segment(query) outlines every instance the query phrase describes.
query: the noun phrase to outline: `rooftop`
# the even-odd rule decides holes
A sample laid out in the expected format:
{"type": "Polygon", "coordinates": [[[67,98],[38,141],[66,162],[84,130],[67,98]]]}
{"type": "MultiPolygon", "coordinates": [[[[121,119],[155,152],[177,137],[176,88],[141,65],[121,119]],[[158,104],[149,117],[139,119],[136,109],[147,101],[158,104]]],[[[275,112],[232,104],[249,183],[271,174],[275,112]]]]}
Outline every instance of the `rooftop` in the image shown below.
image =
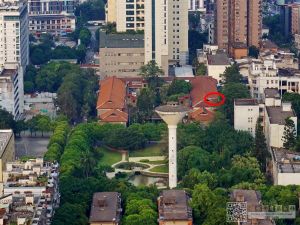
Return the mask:
{"type": "Polygon", "coordinates": [[[300,153],[289,151],[284,149],[272,148],[272,154],[279,170],[282,173],[300,173],[300,153]]]}
{"type": "Polygon", "coordinates": [[[2,157],[2,155],[4,152],[9,142],[13,135],[13,131],[11,130],[0,130],[0,157],[2,157]]]}
{"type": "Polygon", "coordinates": [[[271,124],[274,124],[285,125],[285,119],[291,117],[295,117],[295,115],[293,111],[292,110],[288,111],[283,111],[282,107],[280,106],[268,106],[267,108],[266,106],[267,113],[271,124]]]}
{"type": "Polygon", "coordinates": [[[249,106],[247,105],[251,106],[249,105],[255,106],[253,105],[258,105],[258,103],[256,99],[235,99],[235,105],[242,106],[249,106]]]}
{"type": "Polygon", "coordinates": [[[212,55],[208,55],[207,58],[209,66],[210,65],[230,65],[230,61],[227,55],[223,53],[219,53],[219,54],[212,55]]]}
{"type": "Polygon", "coordinates": [[[125,106],[126,90],[126,86],[124,82],[114,76],[113,76],[101,81],[100,84],[100,89],[97,102],[97,109],[123,109],[125,106]]]}
{"type": "Polygon", "coordinates": [[[120,219],[120,194],[116,192],[97,192],[99,193],[94,193],[89,222],[110,222],[114,221],[118,222],[120,219]]]}
{"type": "Polygon", "coordinates": [[[162,192],[162,194],[159,199],[159,220],[192,220],[192,211],[188,204],[189,198],[185,191],[181,190],[166,190],[162,192]]]}
{"type": "Polygon", "coordinates": [[[177,113],[184,112],[188,112],[189,110],[190,109],[181,105],[169,104],[167,105],[163,105],[156,108],[155,110],[160,112],[164,112],[168,113],[168,112],[172,113],[175,112],[173,113],[179,112],[177,113]]]}
{"type": "Polygon", "coordinates": [[[261,48],[266,49],[278,49],[278,46],[273,42],[267,39],[263,40],[261,42],[261,48]]]}
{"type": "Polygon", "coordinates": [[[17,71],[16,69],[3,69],[2,72],[0,68],[0,78],[3,77],[8,77],[13,78],[17,71]]]}
{"type": "Polygon", "coordinates": [[[107,34],[104,32],[100,32],[100,48],[144,48],[144,35],[142,34],[128,34],[124,33],[112,34],[107,34]]]}
{"type": "Polygon", "coordinates": [[[206,95],[210,92],[217,92],[217,80],[211,77],[207,76],[198,76],[191,80],[192,89],[190,93],[192,103],[192,107],[198,107],[201,103],[202,105],[205,95],[206,95]]]}

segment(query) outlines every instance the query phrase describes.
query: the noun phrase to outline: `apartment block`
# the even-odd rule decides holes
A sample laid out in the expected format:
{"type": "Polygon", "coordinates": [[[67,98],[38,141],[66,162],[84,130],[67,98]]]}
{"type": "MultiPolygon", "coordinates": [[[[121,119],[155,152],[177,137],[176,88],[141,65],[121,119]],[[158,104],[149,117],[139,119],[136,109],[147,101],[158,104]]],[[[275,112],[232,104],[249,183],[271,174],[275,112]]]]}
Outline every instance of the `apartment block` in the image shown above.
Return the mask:
{"type": "Polygon", "coordinates": [[[179,64],[185,66],[188,62],[188,12],[188,0],[176,0],[172,1],[160,0],[155,1],[151,0],[145,0],[145,64],[154,59],[158,65],[164,70],[165,75],[168,75],[169,66],[179,64]]]}
{"type": "Polygon", "coordinates": [[[144,29],[144,0],[108,0],[106,6],[106,22],[112,23],[116,23],[116,26],[117,32],[136,31],[143,31],[144,29]]]}
{"type": "Polygon", "coordinates": [[[118,75],[120,77],[131,77],[138,76],[140,69],[144,64],[144,53],[144,34],[107,34],[101,31],[100,36],[100,48],[99,52],[100,64],[100,69],[101,75],[105,77],[108,76],[118,75]]]}
{"type": "Polygon", "coordinates": [[[43,1],[35,0],[29,0],[28,2],[29,24],[29,28],[31,33],[38,35],[45,32],[54,34],[55,35],[64,35],[71,32],[75,30],[75,17],[74,13],[75,9],[75,0],[69,0],[65,1],[61,0],[55,1],[47,0],[43,1]]]}
{"type": "Polygon", "coordinates": [[[189,0],[189,11],[206,11],[206,5],[204,5],[208,2],[205,2],[209,0],[189,0]]]}
{"type": "Polygon", "coordinates": [[[259,44],[262,34],[262,29],[261,0],[217,0],[216,2],[215,17],[216,15],[215,24],[215,40],[218,45],[220,49],[224,49],[230,53],[232,57],[238,59],[247,56],[247,48],[253,45],[259,48],[259,44]]]}
{"type": "Polygon", "coordinates": [[[260,111],[259,110],[259,105],[256,99],[235,99],[234,104],[234,129],[237,130],[245,131],[249,132],[253,136],[255,136],[255,130],[256,126],[259,116],[260,111]]]}
{"type": "Polygon", "coordinates": [[[7,65],[4,67],[0,68],[0,107],[11,113],[14,117],[16,120],[20,117],[24,110],[24,102],[23,79],[23,71],[16,68],[12,65],[7,65]]]}
{"type": "Polygon", "coordinates": [[[6,1],[0,0],[0,30],[2,31],[0,34],[0,66],[3,66],[5,64],[20,64],[20,65],[24,71],[29,61],[29,43],[28,22],[27,1],[22,0],[18,1],[10,0],[6,1]]]}
{"type": "Polygon", "coordinates": [[[120,194],[116,192],[96,192],[98,193],[94,193],[93,198],[90,215],[89,222],[90,225],[97,225],[101,224],[106,225],[118,225],[120,224],[122,208],[121,207],[121,194],[120,194]]]}

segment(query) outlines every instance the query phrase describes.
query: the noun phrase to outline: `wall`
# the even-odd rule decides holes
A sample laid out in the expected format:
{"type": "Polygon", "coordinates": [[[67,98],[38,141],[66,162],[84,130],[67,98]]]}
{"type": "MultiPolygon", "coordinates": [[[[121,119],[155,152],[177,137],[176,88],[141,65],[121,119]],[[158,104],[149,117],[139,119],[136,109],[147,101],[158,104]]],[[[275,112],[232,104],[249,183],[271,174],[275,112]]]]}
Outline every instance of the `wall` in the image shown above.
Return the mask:
{"type": "Polygon", "coordinates": [[[15,143],[14,136],[13,133],[4,151],[0,160],[0,180],[2,183],[3,179],[3,171],[4,171],[6,167],[6,163],[9,162],[13,161],[15,158],[15,143]]]}
{"type": "Polygon", "coordinates": [[[255,129],[256,125],[259,115],[259,105],[253,106],[236,106],[235,104],[234,111],[234,126],[235,130],[239,130],[251,132],[252,136],[255,136],[255,129]]]}
{"type": "Polygon", "coordinates": [[[300,173],[278,173],[278,182],[275,184],[280,185],[300,185],[300,173]]]}
{"type": "Polygon", "coordinates": [[[222,74],[225,72],[226,68],[230,66],[231,65],[211,65],[207,64],[207,68],[208,76],[210,76],[219,81],[218,82],[219,84],[221,80],[222,80],[220,76],[222,74]]]}

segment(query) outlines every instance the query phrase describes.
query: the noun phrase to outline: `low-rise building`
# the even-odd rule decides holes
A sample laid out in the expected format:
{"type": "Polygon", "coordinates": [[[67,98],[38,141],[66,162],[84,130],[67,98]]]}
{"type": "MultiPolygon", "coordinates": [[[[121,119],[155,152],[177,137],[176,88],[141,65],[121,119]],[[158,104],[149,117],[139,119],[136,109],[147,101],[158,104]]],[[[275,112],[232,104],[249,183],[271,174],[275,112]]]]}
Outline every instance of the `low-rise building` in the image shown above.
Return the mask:
{"type": "Polygon", "coordinates": [[[100,72],[103,77],[118,75],[118,77],[127,77],[129,76],[134,77],[139,75],[141,66],[143,66],[145,61],[144,52],[144,34],[107,34],[101,31],[100,36],[100,48],[99,52],[100,64],[100,72]]]}
{"type": "Polygon", "coordinates": [[[273,169],[272,173],[273,177],[273,181],[275,185],[300,185],[300,154],[296,152],[292,152],[281,148],[271,148],[272,162],[273,169]]]}
{"type": "Polygon", "coordinates": [[[128,115],[126,111],[127,110],[126,99],[126,86],[124,82],[114,76],[105,79],[100,82],[100,89],[97,102],[97,112],[98,118],[100,123],[115,123],[122,124],[126,125],[128,121],[128,115]]]}
{"type": "Polygon", "coordinates": [[[183,190],[165,190],[158,199],[158,203],[159,219],[158,218],[159,225],[193,225],[192,211],[191,207],[189,205],[189,201],[190,199],[187,193],[183,190]]]}
{"type": "Polygon", "coordinates": [[[120,223],[122,209],[121,206],[121,196],[119,193],[115,192],[97,192],[99,193],[94,193],[93,198],[89,220],[89,224],[92,225],[119,225],[120,223]]]}
{"type": "Polygon", "coordinates": [[[14,135],[12,130],[0,130],[0,182],[4,181],[3,180],[3,171],[5,170],[7,162],[13,161],[15,158],[15,144],[14,135]]]}
{"type": "MultiPolygon", "coordinates": [[[[247,222],[242,222],[238,224],[245,225],[255,225],[253,224],[262,225],[275,225],[275,223],[271,220],[264,216],[263,209],[261,201],[261,193],[258,191],[253,190],[233,189],[230,196],[232,202],[240,203],[246,203],[247,222]]],[[[236,209],[237,211],[238,213],[238,209],[236,209]]]]}
{"type": "Polygon", "coordinates": [[[260,111],[258,101],[254,99],[235,99],[234,104],[234,129],[237,130],[246,131],[250,132],[252,136],[255,136],[255,128],[259,117],[260,111]]]}
{"type": "Polygon", "coordinates": [[[282,148],[283,146],[283,141],[282,139],[284,135],[285,119],[290,118],[294,123],[296,131],[297,129],[297,118],[293,110],[290,102],[283,102],[279,101],[274,98],[274,100],[269,99],[268,101],[268,105],[266,105],[264,114],[264,128],[267,144],[270,147],[282,148]]]}
{"type": "Polygon", "coordinates": [[[226,68],[231,66],[231,63],[228,57],[225,53],[216,53],[218,54],[211,55],[207,55],[207,70],[208,76],[210,76],[217,80],[219,84],[221,80],[222,80],[221,75],[225,72],[226,68]]]}

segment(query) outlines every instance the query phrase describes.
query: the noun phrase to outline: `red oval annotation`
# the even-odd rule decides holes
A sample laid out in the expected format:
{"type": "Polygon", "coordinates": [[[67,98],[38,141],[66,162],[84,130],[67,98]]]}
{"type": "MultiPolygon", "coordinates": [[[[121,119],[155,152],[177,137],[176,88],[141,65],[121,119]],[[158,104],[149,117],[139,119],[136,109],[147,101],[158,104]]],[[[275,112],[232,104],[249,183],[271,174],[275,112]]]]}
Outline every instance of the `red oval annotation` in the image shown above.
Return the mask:
{"type": "Polygon", "coordinates": [[[205,95],[203,100],[208,106],[215,107],[223,105],[225,103],[225,99],[226,99],[224,95],[222,93],[218,92],[210,92],[205,95]],[[221,100],[217,102],[214,102],[210,101],[210,98],[213,98],[211,97],[216,98],[221,97],[221,100]]]}

